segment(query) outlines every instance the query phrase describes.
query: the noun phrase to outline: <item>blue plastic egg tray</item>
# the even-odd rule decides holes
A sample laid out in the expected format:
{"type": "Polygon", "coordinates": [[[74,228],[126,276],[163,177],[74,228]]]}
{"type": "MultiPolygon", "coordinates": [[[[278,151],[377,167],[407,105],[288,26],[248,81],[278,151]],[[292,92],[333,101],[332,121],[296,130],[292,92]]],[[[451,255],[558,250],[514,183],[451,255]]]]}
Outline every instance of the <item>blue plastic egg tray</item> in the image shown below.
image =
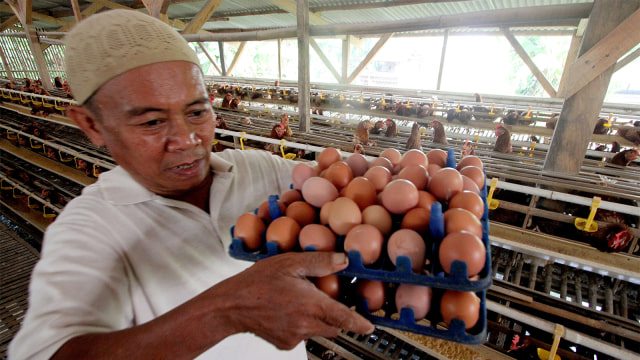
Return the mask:
{"type": "MultiPolygon", "coordinates": [[[[450,274],[445,274],[438,260],[439,245],[445,235],[443,205],[437,202],[432,205],[430,223],[430,234],[425,240],[431,247],[431,253],[426,256],[429,261],[428,274],[417,274],[412,271],[410,258],[403,256],[398,257],[395,265],[391,264],[384,250],[380,260],[371,265],[363,265],[360,253],[356,251],[350,251],[348,255],[349,261],[348,267],[335,274],[347,277],[374,280],[390,283],[401,283],[428,286],[434,289],[466,291],[475,292],[481,300],[480,309],[480,317],[477,324],[471,330],[465,330],[464,323],[455,318],[447,329],[437,328],[435,324],[442,319],[430,318],[431,327],[415,323],[412,309],[403,308],[398,319],[385,316],[378,316],[370,314],[365,300],[361,300],[354,303],[356,310],[375,324],[414,333],[467,344],[482,344],[486,339],[486,291],[491,285],[492,279],[487,196],[486,186],[480,191],[485,205],[485,210],[481,220],[483,233],[482,240],[486,250],[485,265],[481,272],[472,281],[467,274],[467,264],[462,261],[453,261],[450,274]]],[[[246,251],[240,239],[234,238],[234,226],[231,230],[232,242],[228,251],[233,258],[254,262],[281,253],[274,242],[266,242],[259,251],[252,252],[246,251]]],[[[277,195],[270,195],[269,200],[269,212],[272,220],[281,216],[277,195]]],[[[455,154],[449,149],[447,166],[455,168],[455,154]]],[[[343,251],[344,236],[338,236],[336,251],[343,251]]],[[[314,251],[312,247],[303,251],[314,251]]],[[[302,251],[303,249],[298,248],[293,251],[302,251]]]]}

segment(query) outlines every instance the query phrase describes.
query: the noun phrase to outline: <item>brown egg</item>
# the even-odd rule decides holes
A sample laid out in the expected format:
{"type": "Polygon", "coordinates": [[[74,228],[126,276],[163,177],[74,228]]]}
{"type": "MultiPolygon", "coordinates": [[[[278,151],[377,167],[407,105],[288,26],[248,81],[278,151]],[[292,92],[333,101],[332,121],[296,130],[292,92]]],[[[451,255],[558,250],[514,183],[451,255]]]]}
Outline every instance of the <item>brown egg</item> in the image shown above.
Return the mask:
{"type": "Polygon", "coordinates": [[[466,176],[463,176],[463,191],[470,191],[475,193],[480,194],[480,191],[476,183],[470,178],[466,176]]]}
{"type": "Polygon", "coordinates": [[[439,248],[439,260],[443,270],[447,273],[451,273],[451,265],[454,260],[462,261],[467,264],[467,273],[469,277],[477,275],[484,267],[486,259],[486,249],[480,238],[468,232],[462,231],[448,234],[442,241],[439,248]]]}
{"type": "Polygon", "coordinates": [[[363,224],[370,224],[378,228],[384,236],[388,235],[391,231],[392,225],[392,218],[390,214],[383,206],[379,205],[371,205],[363,210],[362,214],[363,216],[363,224]]]}
{"type": "Polygon", "coordinates": [[[410,165],[401,170],[397,175],[396,179],[405,179],[411,181],[419,191],[425,189],[428,182],[428,175],[427,171],[423,166],[419,165],[410,165]]]}
{"type": "Polygon", "coordinates": [[[280,196],[280,200],[283,204],[287,206],[293,202],[302,200],[302,195],[300,191],[298,190],[293,189],[283,192],[280,196]]]}
{"type": "Polygon", "coordinates": [[[334,299],[338,299],[340,289],[338,276],[333,274],[318,278],[314,281],[317,288],[326,294],[330,297],[334,299]]]}
{"type": "Polygon", "coordinates": [[[350,198],[356,202],[361,210],[363,210],[367,207],[376,203],[377,197],[377,193],[374,185],[367,178],[361,177],[357,177],[350,182],[344,189],[344,197],[350,198]]]}
{"type": "Polygon", "coordinates": [[[328,225],[329,223],[329,216],[333,202],[334,201],[329,201],[324,204],[321,208],[319,217],[320,219],[320,224],[324,225],[328,225]]]}
{"type": "Polygon", "coordinates": [[[299,235],[299,239],[300,247],[304,250],[308,247],[312,247],[316,249],[316,251],[335,251],[336,243],[336,236],[329,228],[324,225],[316,224],[309,224],[302,228],[299,235]]]}
{"type": "Polygon", "coordinates": [[[394,167],[400,163],[402,156],[402,155],[397,149],[393,148],[386,148],[380,153],[379,157],[387,158],[393,165],[394,167]]]}
{"type": "Polygon", "coordinates": [[[471,329],[478,322],[480,315],[480,299],[474,292],[464,292],[453,290],[447,290],[443,295],[440,304],[440,309],[443,319],[448,326],[454,318],[464,321],[466,329],[471,329]]]}
{"type": "Polygon", "coordinates": [[[423,236],[428,235],[429,226],[431,210],[421,207],[416,207],[416,208],[409,210],[404,216],[401,224],[401,228],[406,229],[410,229],[415,231],[423,236]]]}
{"type": "Polygon", "coordinates": [[[381,203],[388,211],[394,214],[402,214],[417,206],[418,202],[418,190],[412,182],[402,179],[394,180],[387,184],[381,194],[381,203]]]}
{"type": "Polygon", "coordinates": [[[462,176],[458,171],[452,168],[442,168],[430,177],[428,188],[429,192],[433,195],[440,201],[447,201],[456,194],[462,190],[463,181],[462,176]]]}
{"type": "Polygon", "coordinates": [[[326,148],[318,155],[317,160],[318,166],[320,171],[328,168],[332,164],[336,162],[341,160],[341,155],[339,150],[335,148],[326,148]]]}
{"type": "Polygon", "coordinates": [[[340,197],[333,201],[329,215],[328,222],[329,220],[329,225],[334,232],[339,235],[345,235],[354,227],[362,223],[362,214],[357,204],[351,199],[344,197],[340,197]]]}
{"type": "Polygon", "coordinates": [[[382,191],[387,184],[392,180],[392,173],[386,168],[382,166],[376,166],[367,170],[367,171],[363,176],[372,182],[378,192],[382,191]]]}
{"type": "Polygon", "coordinates": [[[369,163],[369,168],[376,166],[382,166],[386,168],[391,172],[393,172],[394,167],[390,160],[386,158],[382,157],[372,159],[369,163]]]}
{"type": "Polygon", "coordinates": [[[428,166],[427,171],[428,175],[431,176],[441,169],[444,168],[436,164],[431,164],[431,162],[428,166]]]}
{"type": "Polygon", "coordinates": [[[403,308],[409,308],[413,310],[414,314],[414,319],[417,320],[425,318],[430,309],[432,296],[432,290],[430,287],[419,285],[401,284],[396,288],[395,301],[398,313],[403,308]]]}
{"type": "Polygon", "coordinates": [[[459,208],[449,208],[444,214],[445,231],[447,234],[462,231],[467,231],[475,235],[480,238],[482,238],[482,225],[479,219],[471,212],[465,209],[459,208]]]}
{"type": "Polygon", "coordinates": [[[425,262],[426,252],[426,245],[421,235],[415,231],[410,229],[401,229],[394,232],[390,237],[387,244],[387,251],[390,259],[394,265],[396,265],[397,257],[400,256],[405,256],[409,258],[411,262],[412,271],[416,273],[421,273],[425,262]]]}
{"type": "Polygon", "coordinates": [[[331,182],[321,177],[310,177],[304,184],[302,188],[302,193],[304,200],[313,206],[320,208],[327,202],[335,200],[338,196],[338,190],[331,182]]]}
{"type": "Polygon", "coordinates": [[[363,176],[366,171],[367,171],[369,167],[367,159],[361,154],[354,154],[350,156],[344,161],[350,166],[354,177],[363,176]]]}
{"type": "Polygon", "coordinates": [[[316,216],[316,212],[314,208],[306,202],[302,201],[296,201],[287,207],[286,212],[286,216],[291,218],[295,220],[302,227],[315,222],[316,216]]]}
{"type": "Polygon", "coordinates": [[[294,189],[301,190],[303,185],[306,180],[312,177],[317,176],[317,172],[315,168],[308,165],[304,163],[297,163],[292,170],[292,180],[294,189]]]}
{"type": "Polygon", "coordinates": [[[432,149],[427,152],[427,156],[429,164],[432,164],[437,165],[441,168],[446,167],[447,157],[448,159],[448,154],[446,151],[439,149],[432,149]]]}
{"type": "MultiPolygon", "coordinates": [[[[263,219],[265,222],[269,223],[271,220],[271,218],[269,210],[269,202],[270,201],[266,200],[258,207],[257,216],[263,219]]],[[[286,207],[281,201],[277,201],[278,204],[280,208],[280,215],[284,215],[286,211],[286,207]]]]}
{"type": "Polygon", "coordinates": [[[327,168],[322,177],[330,181],[337,189],[341,189],[345,187],[353,178],[353,174],[351,169],[347,163],[343,161],[339,161],[333,163],[327,168]]]}
{"type": "Polygon", "coordinates": [[[410,165],[421,165],[426,168],[427,168],[429,164],[427,157],[421,150],[415,149],[411,149],[404,154],[401,159],[400,164],[399,164],[402,169],[410,165]]]}
{"type": "Polygon", "coordinates": [[[485,177],[482,169],[478,167],[474,166],[466,166],[460,170],[460,175],[468,177],[477,185],[479,189],[483,189],[485,185],[485,177]]]}
{"type": "Polygon", "coordinates": [[[467,166],[475,166],[481,168],[479,169],[484,169],[482,160],[476,156],[472,155],[468,155],[464,157],[463,157],[457,165],[455,168],[459,170],[467,166]]]}
{"type": "Polygon", "coordinates": [[[280,252],[286,252],[291,250],[296,246],[298,235],[301,229],[297,222],[293,219],[285,216],[282,216],[272,221],[267,228],[266,237],[266,242],[271,241],[276,243],[280,252]]]}
{"type": "Polygon", "coordinates": [[[353,250],[358,251],[360,254],[364,265],[369,265],[377,261],[380,257],[384,240],[382,233],[375,226],[368,224],[361,224],[352,228],[345,237],[344,248],[346,254],[353,250]]]}
{"type": "Polygon", "coordinates": [[[477,193],[470,191],[465,191],[463,190],[450,199],[449,204],[449,209],[458,208],[462,208],[467,210],[471,212],[480,220],[485,210],[485,205],[481,197],[477,193]]]}
{"type": "Polygon", "coordinates": [[[423,208],[428,210],[431,211],[431,208],[433,203],[439,201],[432,194],[426,191],[419,191],[418,194],[419,198],[417,207],[423,208]]]}
{"type": "Polygon", "coordinates": [[[262,233],[266,228],[262,219],[253,213],[245,213],[238,218],[235,224],[233,237],[241,240],[245,248],[250,251],[258,250],[262,244],[262,233]]]}
{"type": "Polygon", "coordinates": [[[366,300],[368,305],[368,310],[371,312],[377,311],[383,307],[385,300],[385,286],[382,281],[370,280],[362,279],[358,281],[357,290],[357,294],[362,298],[366,300]]]}

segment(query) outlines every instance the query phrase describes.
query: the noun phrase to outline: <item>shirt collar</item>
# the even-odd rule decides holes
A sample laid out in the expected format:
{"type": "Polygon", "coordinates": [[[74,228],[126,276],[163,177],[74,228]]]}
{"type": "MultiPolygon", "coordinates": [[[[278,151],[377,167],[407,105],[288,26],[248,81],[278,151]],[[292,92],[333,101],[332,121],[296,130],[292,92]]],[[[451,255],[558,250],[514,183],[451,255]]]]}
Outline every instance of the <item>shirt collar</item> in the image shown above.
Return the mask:
{"type": "MultiPolygon", "coordinates": [[[[118,166],[113,169],[101,174],[97,183],[101,190],[105,200],[115,205],[124,205],[133,204],[155,199],[162,198],[162,197],[153,193],[140,184],[121,166],[118,166]]],[[[210,167],[214,173],[223,173],[230,172],[233,168],[233,164],[221,158],[214,153],[210,153],[210,167]]]]}

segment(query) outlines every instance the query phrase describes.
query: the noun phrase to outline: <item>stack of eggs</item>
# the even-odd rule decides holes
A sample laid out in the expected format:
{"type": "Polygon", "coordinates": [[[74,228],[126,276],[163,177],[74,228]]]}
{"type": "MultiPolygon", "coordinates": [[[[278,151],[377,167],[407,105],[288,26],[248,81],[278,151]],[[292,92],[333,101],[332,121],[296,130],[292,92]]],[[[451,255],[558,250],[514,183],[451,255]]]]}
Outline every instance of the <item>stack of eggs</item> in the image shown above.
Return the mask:
{"type": "Polygon", "coordinates": [[[242,214],[231,231],[234,239],[230,252],[233,257],[254,260],[286,251],[343,251],[349,254],[350,266],[340,273],[315,280],[316,286],[331,296],[350,305],[354,305],[375,323],[418,333],[466,343],[482,343],[486,325],[484,302],[484,292],[490,285],[490,266],[485,196],[485,179],[482,161],[474,156],[466,156],[456,166],[453,151],[431,150],[426,154],[418,150],[410,150],[403,155],[395,149],[387,149],[371,161],[359,154],[354,154],[343,160],[338,149],[328,148],[319,154],[315,168],[303,162],[295,166],[292,173],[293,189],[262,203],[255,213],[242,214]],[[442,320],[449,326],[449,330],[438,330],[435,325],[442,320]],[[432,326],[419,325],[421,319],[428,319],[432,326]],[[439,305],[439,311],[432,311],[431,304],[439,305]],[[385,313],[383,317],[371,315],[378,311],[385,313]]]}

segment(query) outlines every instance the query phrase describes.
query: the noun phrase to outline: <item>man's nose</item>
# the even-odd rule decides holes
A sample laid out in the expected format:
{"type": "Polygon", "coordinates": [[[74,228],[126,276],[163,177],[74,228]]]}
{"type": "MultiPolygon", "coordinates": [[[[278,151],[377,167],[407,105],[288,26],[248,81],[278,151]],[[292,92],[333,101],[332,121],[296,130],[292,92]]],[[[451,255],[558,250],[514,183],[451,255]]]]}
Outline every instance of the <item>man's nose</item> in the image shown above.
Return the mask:
{"type": "Polygon", "coordinates": [[[184,118],[173,120],[167,139],[167,151],[172,152],[185,150],[200,145],[202,141],[196,134],[195,127],[187,122],[184,118]]]}

